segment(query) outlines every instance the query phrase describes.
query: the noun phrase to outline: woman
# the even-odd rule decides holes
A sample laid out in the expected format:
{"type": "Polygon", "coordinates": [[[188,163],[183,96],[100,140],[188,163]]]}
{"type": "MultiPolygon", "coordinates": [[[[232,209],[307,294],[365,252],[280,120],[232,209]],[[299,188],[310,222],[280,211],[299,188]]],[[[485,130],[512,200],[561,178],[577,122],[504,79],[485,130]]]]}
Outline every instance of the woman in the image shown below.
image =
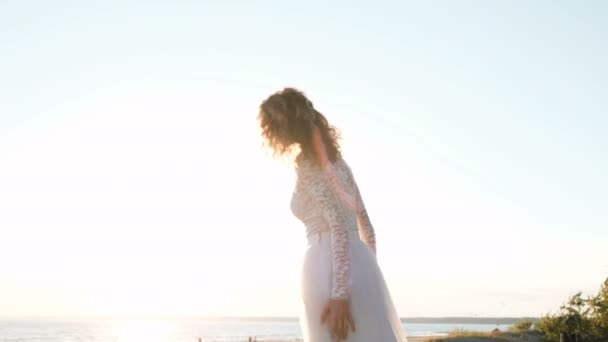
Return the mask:
{"type": "Polygon", "coordinates": [[[297,179],[291,203],[292,213],[304,223],[309,244],[305,255],[302,277],[302,295],[304,303],[304,316],[302,322],[304,342],[329,342],[338,340],[352,342],[406,342],[402,328],[375,257],[376,245],[375,234],[350,168],[341,157],[337,131],[299,90],[287,88],[270,96],[260,106],[259,120],[266,142],[277,153],[281,154],[295,150],[299,152],[295,160],[297,179]]]}

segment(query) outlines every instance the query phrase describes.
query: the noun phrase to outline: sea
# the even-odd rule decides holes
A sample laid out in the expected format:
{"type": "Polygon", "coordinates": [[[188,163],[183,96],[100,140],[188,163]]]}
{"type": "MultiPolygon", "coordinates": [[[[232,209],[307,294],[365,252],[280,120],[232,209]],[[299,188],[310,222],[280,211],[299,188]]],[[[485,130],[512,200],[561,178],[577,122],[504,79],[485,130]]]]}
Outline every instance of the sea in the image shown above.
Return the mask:
{"type": "MultiPolygon", "coordinates": [[[[0,342],[9,342],[139,342],[237,342],[248,341],[249,336],[261,341],[299,341],[302,337],[298,320],[294,318],[222,318],[120,319],[89,319],[0,319],[0,342]]],[[[499,319],[494,322],[490,319],[477,320],[464,318],[462,322],[452,320],[432,319],[414,319],[409,322],[406,318],[402,323],[407,336],[442,336],[453,330],[491,331],[497,328],[504,331],[511,326],[499,319]]]]}

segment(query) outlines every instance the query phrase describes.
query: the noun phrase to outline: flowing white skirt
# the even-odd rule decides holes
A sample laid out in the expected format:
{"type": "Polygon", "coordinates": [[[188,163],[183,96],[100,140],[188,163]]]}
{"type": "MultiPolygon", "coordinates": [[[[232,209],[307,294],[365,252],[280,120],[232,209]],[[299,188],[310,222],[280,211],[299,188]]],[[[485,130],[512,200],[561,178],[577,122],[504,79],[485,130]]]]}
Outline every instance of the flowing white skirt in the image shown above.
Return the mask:
{"type": "MultiPolygon", "coordinates": [[[[356,236],[351,236],[350,240],[351,272],[352,281],[351,294],[351,309],[357,332],[350,331],[346,342],[407,342],[406,338],[386,285],[384,278],[378,266],[376,258],[369,248],[356,236]]],[[[302,295],[304,304],[301,322],[304,342],[333,342],[327,324],[320,325],[320,318],[322,310],[330,297],[333,274],[330,238],[328,232],[309,238],[309,245],[304,258],[302,277],[302,295]]]]}

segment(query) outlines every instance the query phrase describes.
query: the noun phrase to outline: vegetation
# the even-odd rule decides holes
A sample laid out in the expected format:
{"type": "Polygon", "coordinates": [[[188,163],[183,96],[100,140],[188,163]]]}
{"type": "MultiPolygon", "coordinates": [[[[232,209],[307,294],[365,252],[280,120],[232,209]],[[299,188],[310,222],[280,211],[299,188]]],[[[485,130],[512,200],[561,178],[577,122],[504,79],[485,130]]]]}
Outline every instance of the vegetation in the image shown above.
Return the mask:
{"type": "Polygon", "coordinates": [[[594,296],[584,297],[580,292],[574,295],[563,305],[562,305],[557,313],[544,316],[534,327],[541,332],[548,341],[559,341],[562,333],[571,341],[589,341],[608,338],[608,277],[602,285],[598,294],[594,296]]]}
{"type": "Polygon", "coordinates": [[[449,331],[448,336],[434,338],[428,341],[439,342],[542,342],[542,339],[539,333],[531,331],[525,337],[522,334],[510,332],[503,332],[497,329],[491,332],[481,332],[462,330],[449,331]]]}
{"type": "Polygon", "coordinates": [[[513,328],[514,332],[521,333],[525,333],[530,331],[532,327],[533,323],[531,320],[520,320],[513,325],[513,328]]]}
{"type": "Polygon", "coordinates": [[[458,329],[448,333],[448,337],[491,337],[493,333],[487,332],[479,332],[463,330],[458,329]]]}
{"type": "Polygon", "coordinates": [[[532,332],[532,327],[534,324],[533,320],[527,319],[523,319],[514,323],[509,329],[510,332],[518,335],[525,338],[528,334],[532,332]]]}

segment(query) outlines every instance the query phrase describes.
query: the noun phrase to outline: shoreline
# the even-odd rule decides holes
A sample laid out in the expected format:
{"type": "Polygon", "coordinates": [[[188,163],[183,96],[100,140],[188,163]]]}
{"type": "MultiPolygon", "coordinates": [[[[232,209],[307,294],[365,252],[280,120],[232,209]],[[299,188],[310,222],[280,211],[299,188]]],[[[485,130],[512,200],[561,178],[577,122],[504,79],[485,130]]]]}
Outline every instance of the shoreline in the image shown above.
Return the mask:
{"type": "MultiPolygon", "coordinates": [[[[432,340],[438,338],[447,338],[447,336],[410,336],[406,336],[408,342],[424,342],[432,340]]],[[[258,340],[258,342],[303,342],[303,340],[299,339],[295,340],[258,340]]]]}

